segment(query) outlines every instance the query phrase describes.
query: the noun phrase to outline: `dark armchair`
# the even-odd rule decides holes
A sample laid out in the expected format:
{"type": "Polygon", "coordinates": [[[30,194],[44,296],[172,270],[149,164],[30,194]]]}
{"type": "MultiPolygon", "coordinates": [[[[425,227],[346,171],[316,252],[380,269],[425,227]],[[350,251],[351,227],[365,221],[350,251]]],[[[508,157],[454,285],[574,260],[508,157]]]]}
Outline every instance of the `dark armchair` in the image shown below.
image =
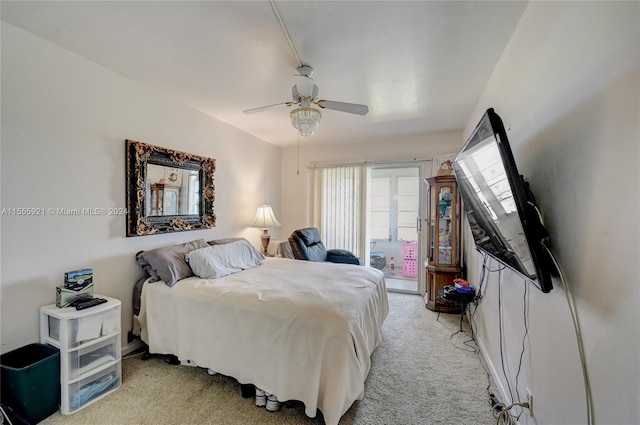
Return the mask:
{"type": "Polygon", "coordinates": [[[359,265],[360,261],[354,254],[349,251],[340,249],[333,249],[327,250],[320,239],[320,235],[317,228],[311,227],[294,231],[289,238],[289,242],[295,259],[311,261],[328,261],[336,263],[345,263],[359,265]]]}

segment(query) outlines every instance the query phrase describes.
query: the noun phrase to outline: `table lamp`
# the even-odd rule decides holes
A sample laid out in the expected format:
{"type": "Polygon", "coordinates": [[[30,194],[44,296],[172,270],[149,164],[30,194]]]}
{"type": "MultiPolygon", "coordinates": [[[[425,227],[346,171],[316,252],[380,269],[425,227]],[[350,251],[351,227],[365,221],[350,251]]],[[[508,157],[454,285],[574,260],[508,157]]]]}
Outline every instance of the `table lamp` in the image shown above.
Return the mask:
{"type": "Polygon", "coordinates": [[[258,208],[252,227],[261,228],[264,230],[261,236],[262,250],[262,254],[266,256],[267,252],[267,248],[270,240],[270,235],[268,232],[268,227],[277,227],[281,225],[276,218],[274,214],[270,205],[264,204],[258,208]]]}

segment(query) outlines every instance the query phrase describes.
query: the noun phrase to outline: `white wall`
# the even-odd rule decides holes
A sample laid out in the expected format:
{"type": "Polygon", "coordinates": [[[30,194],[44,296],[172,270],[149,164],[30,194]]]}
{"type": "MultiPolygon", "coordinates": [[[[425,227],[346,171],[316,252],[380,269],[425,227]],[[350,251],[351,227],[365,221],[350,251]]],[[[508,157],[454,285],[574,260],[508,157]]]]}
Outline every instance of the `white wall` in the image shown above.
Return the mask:
{"type": "MultiPolygon", "coordinates": [[[[529,180],[552,238],[553,250],[563,269],[576,301],[594,402],[595,420],[598,424],[640,424],[639,259],[640,178],[638,173],[640,130],[640,2],[530,2],[509,44],[491,78],[465,131],[466,138],[487,107],[493,107],[504,121],[519,170],[529,180]]],[[[523,337],[525,350],[518,386],[521,401],[526,401],[525,388],[530,388],[534,398],[534,418],[525,413],[520,419],[520,424],[586,424],[586,403],[577,345],[562,285],[556,279],[552,293],[544,294],[531,286],[525,296],[525,281],[513,273],[504,270],[501,283],[497,272],[490,273],[484,297],[474,318],[478,328],[478,336],[505,396],[508,391],[501,360],[499,328],[499,290],[502,285],[505,369],[515,398],[516,375],[523,337]],[[528,306],[529,329],[526,338],[523,321],[525,297],[528,306]]],[[[468,278],[479,283],[482,259],[467,243],[468,278]]],[[[496,270],[499,266],[494,260],[490,267],[496,270]]]]}
{"type": "Polygon", "coordinates": [[[288,237],[294,230],[311,225],[311,171],[310,166],[315,163],[334,162],[365,161],[400,160],[423,159],[458,151],[462,146],[462,135],[458,132],[446,132],[412,136],[399,140],[374,140],[325,145],[313,145],[305,144],[305,138],[300,138],[299,158],[297,146],[282,149],[282,221],[283,225],[280,229],[280,235],[284,238],[288,237]]]}
{"type": "Polygon", "coordinates": [[[267,198],[279,215],[280,195],[279,179],[270,178],[271,170],[280,168],[280,149],[181,104],[133,81],[2,22],[2,51],[1,208],[35,207],[42,208],[125,208],[125,138],[132,139],[217,159],[215,208],[217,223],[216,229],[131,238],[125,238],[125,216],[41,216],[33,217],[2,215],[1,220],[1,348],[4,352],[39,340],[38,312],[40,306],[55,302],[55,287],[62,284],[64,272],[81,268],[93,268],[95,272],[95,292],[122,299],[123,342],[126,346],[126,333],[131,327],[131,298],[133,285],[142,272],[135,260],[136,251],[202,238],[208,240],[219,237],[245,236],[258,247],[260,230],[249,228],[258,206],[267,198]],[[250,150],[254,155],[243,155],[250,150]]]}

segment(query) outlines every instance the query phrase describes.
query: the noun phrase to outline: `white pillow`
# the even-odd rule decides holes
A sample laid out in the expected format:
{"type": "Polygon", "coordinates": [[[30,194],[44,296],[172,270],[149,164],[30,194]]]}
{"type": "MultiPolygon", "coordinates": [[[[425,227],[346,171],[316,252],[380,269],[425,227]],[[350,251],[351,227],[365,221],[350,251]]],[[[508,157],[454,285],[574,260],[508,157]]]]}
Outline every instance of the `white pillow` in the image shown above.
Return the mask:
{"type": "Polygon", "coordinates": [[[221,245],[216,245],[198,249],[190,252],[186,255],[186,259],[195,275],[204,279],[211,279],[218,278],[247,269],[262,265],[264,257],[245,239],[221,245]]]}

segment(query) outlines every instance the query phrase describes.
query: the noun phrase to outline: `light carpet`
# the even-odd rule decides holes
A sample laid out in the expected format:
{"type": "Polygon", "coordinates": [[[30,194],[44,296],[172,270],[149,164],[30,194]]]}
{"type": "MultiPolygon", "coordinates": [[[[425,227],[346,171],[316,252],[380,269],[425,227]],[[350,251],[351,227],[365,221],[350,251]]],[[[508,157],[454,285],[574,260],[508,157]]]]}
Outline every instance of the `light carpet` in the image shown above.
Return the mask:
{"type": "MultiPolygon", "coordinates": [[[[496,424],[488,402],[487,389],[489,378],[480,356],[474,351],[475,345],[471,342],[468,324],[464,323],[465,332],[459,332],[459,315],[439,314],[425,309],[423,299],[415,295],[389,293],[390,312],[382,330],[382,341],[372,356],[372,366],[365,385],[364,398],[354,403],[341,419],[340,425],[445,424],[496,424]]],[[[144,362],[138,355],[123,359],[123,380],[121,388],[91,405],[71,415],[63,415],[59,412],[44,420],[43,425],[84,424],[134,424],[138,425],[217,424],[232,425],[239,424],[309,424],[324,425],[321,414],[314,418],[307,417],[301,405],[284,406],[275,413],[255,406],[254,400],[241,397],[240,385],[235,379],[220,375],[209,376],[206,369],[184,366],[171,366],[156,356],[144,362]]]]}

